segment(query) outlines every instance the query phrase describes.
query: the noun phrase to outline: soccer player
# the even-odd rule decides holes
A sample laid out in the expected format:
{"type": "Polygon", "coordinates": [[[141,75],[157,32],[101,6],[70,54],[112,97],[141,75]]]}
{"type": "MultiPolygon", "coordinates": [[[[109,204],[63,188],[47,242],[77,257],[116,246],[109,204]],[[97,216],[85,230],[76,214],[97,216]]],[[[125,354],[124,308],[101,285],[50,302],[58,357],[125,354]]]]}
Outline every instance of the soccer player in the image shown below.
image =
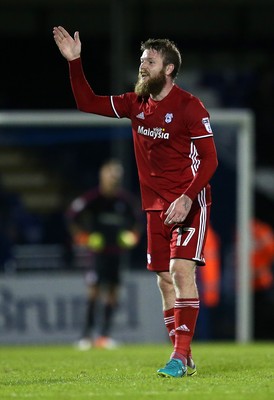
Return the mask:
{"type": "Polygon", "coordinates": [[[91,264],[86,275],[86,281],[88,290],[86,314],[80,340],[77,344],[80,350],[87,350],[92,347],[113,348],[118,344],[110,336],[114,313],[117,307],[121,276],[120,277],[122,258],[125,252],[135,247],[138,243],[141,231],[141,223],[138,204],[134,195],[123,188],[122,184],[124,169],[120,161],[116,159],[109,159],[102,164],[99,171],[99,181],[98,186],[89,190],[72,201],[66,213],[67,221],[75,243],[90,249],[93,255],[91,264]],[[97,319],[97,314],[102,308],[102,315],[97,319]],[[103,303],[103,307],[98,307],[99,302],[103,303]],[[100,324],[96,324],[99,320],[100,324]]]}
{"type": "Polygon", "coordinates": [[[178,87],[175,82],[181,63],[181,55],[174,43],[167,39],[149,39],[141,44],[141,54],[138,78],[134,92],[111,96],[102,96],[96,95],[86,80],[81,63],[81,43],[78,31],[72,37],[62,26],[53,28],[54,39],[61,53],[69,63],[70,79],[78,109],[85,112],[117,118],[127,118],[131,120],[135,154],[138,170],[143,208],[147,217],[147,268],[157,274],[158,285],[162,299],[164,321],[173,345],[173,351],[166,365],[157,371],[159,376],[176,378],[197,373],[191,354],[191,345],[199,309],[199,297],[195,277],[196,266],[205,264],[203,250],[209,218],[211,203],[211,198],[209,182],[217,166],[217,156],[208,113],[199,99],[178,87]]]}

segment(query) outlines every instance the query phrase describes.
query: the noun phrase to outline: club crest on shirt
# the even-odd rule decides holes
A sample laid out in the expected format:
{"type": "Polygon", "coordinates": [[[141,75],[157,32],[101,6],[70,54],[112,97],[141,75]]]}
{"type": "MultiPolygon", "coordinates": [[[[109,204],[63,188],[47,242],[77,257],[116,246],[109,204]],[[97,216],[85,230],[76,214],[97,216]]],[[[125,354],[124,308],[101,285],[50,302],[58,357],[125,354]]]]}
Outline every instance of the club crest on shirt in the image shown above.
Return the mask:
{"type": "Polygon", "coordinates": [[[212,130],[210,124],[209,118],[204,118],[203,117],[202,122],[205,127],[205,128],[208,133],[212,133],[212,130]]]}
{"type": "Polygon", "coordinates": [[[173,118],[173,114],[171,113],[167,113],[165,116],[165,121],[166,123],[170,123],[171,122],[173,118]]]}

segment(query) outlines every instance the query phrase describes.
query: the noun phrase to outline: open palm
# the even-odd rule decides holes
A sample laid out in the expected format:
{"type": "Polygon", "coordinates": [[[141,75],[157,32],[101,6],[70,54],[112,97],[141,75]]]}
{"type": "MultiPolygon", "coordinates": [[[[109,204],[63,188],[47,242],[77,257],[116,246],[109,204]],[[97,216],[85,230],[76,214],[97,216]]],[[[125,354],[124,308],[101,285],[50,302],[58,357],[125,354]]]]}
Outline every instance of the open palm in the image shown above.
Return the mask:
{"type": "Polygon", "coordinates": [[[75,59],[80,57],[81,51],[81,44],[79,36],[79,32],[75,32],[74,37],[74,39],[62,26],[58,26],[53,28],[53,33],[54,39],[62,55],[69,61],[71,61],[75,59]]]}

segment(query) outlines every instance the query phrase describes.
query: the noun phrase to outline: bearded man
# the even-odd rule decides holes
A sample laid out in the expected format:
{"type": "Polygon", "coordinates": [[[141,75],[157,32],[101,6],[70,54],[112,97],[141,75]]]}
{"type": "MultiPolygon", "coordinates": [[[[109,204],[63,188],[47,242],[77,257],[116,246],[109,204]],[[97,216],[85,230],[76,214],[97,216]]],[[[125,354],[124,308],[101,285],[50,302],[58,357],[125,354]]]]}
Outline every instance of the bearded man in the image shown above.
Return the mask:
{"type": "Polygon", "coordinates": [[[211,203],[211,194],[209,182],[217,167],[217,156],[208,113],[199,99],[176,85],[175,80],[181,65],[181,55],[175,44],[167,39],[149,39],[141,44],[141,54],[138,78],[134,92],[113,96],[100,96],[95,94],[86,80],[81,63],[81,43],[78,31],[72,37],[62,26],[53,28],[54,39],[61,53],[69,63],[71,85],[78,109],[85,112],[117,118],[127,118],[131,119],[135,156],[138,170],[143,208],[147,217],[147,269],[156,273],[158,285],[161,294],[164,320],[173,348],[170,358],[164,367],[157,370],[158,376],[177,378],[198,373],[191,354],[191,344],[199,311],[199,296],[196,283],[196,267],[205,265],[203,252],[209,220],[211,203]]]}

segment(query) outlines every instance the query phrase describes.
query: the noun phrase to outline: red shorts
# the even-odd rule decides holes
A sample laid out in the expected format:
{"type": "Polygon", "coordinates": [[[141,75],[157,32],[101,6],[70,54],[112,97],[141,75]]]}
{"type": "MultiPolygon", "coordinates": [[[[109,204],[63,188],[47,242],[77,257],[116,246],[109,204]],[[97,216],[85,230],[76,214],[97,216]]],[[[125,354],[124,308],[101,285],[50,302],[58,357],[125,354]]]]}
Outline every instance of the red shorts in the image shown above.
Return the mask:
{"type": "Polygon", "coordinates": [[[185,220],[182,224],[177,224],[170,226],[163,224],[166,218],[165,211],[147,211],[147,268],[152,271],[158,272],[163,271],[169,271],[170,259],[176,258],[194,260],[200,266],[205,265],[205,261],[203,253],[210,212],[210,205],[201,205],[194,202],[190,212],[185,220]]]}

